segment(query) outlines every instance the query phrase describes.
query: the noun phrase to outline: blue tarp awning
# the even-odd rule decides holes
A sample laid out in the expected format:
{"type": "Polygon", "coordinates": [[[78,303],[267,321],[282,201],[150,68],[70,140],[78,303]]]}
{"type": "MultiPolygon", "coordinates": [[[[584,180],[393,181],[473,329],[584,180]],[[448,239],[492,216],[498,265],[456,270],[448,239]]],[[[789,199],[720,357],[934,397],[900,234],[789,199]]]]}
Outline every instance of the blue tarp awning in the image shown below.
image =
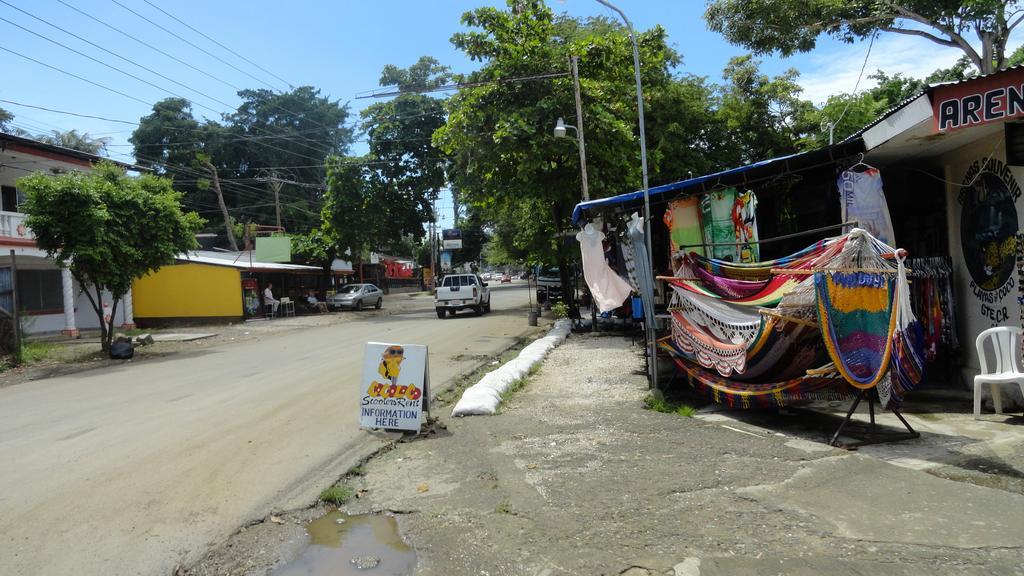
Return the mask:
{"type": "MultiPolygon", "coordinates": [[[[648,194],[652,202],[670,195],[675,196],[691,188],[705,189],[709,186],[731,186],[749,182],[748,173],[758,173],[750,176],[770,176],[810,168],[845,158],[864,151],[863,140],[858,137],[825,148],[783,156],[711,174],[649,188],[648,194]]],[[[572,223],[577,226],[584,218],[586,214],[603,209],[628,204],[642,205],[643,199],[643,190],[606,198],[597,199],[577,204],[572,215],[572,223]]]]}

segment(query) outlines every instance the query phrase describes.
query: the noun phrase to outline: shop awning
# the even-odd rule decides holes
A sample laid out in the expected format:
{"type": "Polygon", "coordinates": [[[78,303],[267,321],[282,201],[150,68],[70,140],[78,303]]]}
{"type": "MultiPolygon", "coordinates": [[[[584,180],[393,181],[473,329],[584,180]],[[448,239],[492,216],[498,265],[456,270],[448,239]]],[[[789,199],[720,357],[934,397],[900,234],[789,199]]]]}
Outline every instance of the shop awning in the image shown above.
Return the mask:
{"type": "MultiPolygon", "coordinates": [[[[821,166],[864,152],[864,142],[862,138],[856,137],[821,149],[779,157],[715,173],[650,188],[648,192],[651,202],[668,200],[687,193],[701,193],[714,188],[724,186],[740,186],[747,185],[788,173],[792,173],[821,166]]],[[[579,224],[589,215],[607,209],[623,210],[643,207],[643,194],[642,190],[611,197],[593,200],[577,204],[572,215],[572,224],[579,224]]]]}

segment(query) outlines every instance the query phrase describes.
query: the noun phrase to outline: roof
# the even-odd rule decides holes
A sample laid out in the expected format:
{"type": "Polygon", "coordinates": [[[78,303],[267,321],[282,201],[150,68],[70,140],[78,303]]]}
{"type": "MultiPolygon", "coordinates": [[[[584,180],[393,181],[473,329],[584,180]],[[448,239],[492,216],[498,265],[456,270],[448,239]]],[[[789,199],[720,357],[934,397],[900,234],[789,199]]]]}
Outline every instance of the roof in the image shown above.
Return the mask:
{"type": "MultiPolygon", "coordinates": [[[[863,139],[857,138],[845,140],[837,144],[806,152],[792,154],[758,162],[743,166],[650,188],[647,193],[651,201],[662,200],[690,192],[698,193],[714,187],[744,185],[781,174],[812,168],[844,158],[864,151],[863,139]]],[[[578,224],[583,218],[585,213],[592,210],[622,205],[643,205],[643,191],[636,191],[620,195],[577,204],[572,215],[572,224],[578,224]]]]}
{"type": "Polygon", "coordinates": [[[16,147],[25,148],[41,152],[53,159],[59,160],[64,157],[69,161],[75,163],[86,163],[91,164],[102,161],[110,162],[127,170],[140,171],[150,171],[147,168],[114,160],[93,154],[45,143],[29,138],[6,133],[0,132],[0,149],[6,150],[12,143],[16,147]]]}
{"type": "Polygon", "coordinates": [[[244,270],[266,272],[294,272],[317,273],[323,271],[319,267],[285,263],[260,262],[252,260],[252,251],[230,252],[223,252],[198,250],[182,254],[177,257],[176,261],[228,267],[244,270]]]}

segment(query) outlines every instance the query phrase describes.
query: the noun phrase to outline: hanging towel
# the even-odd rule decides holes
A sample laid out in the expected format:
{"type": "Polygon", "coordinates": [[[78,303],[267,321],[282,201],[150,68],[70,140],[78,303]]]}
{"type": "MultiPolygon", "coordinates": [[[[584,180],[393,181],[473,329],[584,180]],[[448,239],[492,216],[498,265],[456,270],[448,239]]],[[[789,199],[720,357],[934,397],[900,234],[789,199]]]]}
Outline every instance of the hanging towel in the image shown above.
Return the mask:
{"type": "Polygon", "coordinates": [[[582,256],[584,277],[594,301],[602,313],[618,308],[630,294],[632,290],[629,284],[616,274],[607,263],[604,256],[603,241],[606,235],[591,224],[587,224],[583,231],[579,232],[576,237],[580,244],[582,256]]]}
{"type": "Polygon", "coordinates": [[[704,241],[701,223],[701,218],[699,202],[695,196],[670,202],[663,216],[663,221],[669,229],[670,246],[672,255],[682,248],[687,253],[694,252],[702,256],[706,255],[704,249],[701,245],[704,241]]]}
{"type": "Polygon", "coordinates": [[[877,239],[891,246],[895,246],[893,228],[884,193],[880,173],[877,169],[871,168],[864,172],[845,171],[840,174],[837,181],[840,194],[842,222],[857,221],[857,227],[864,229],[877,239]]]}
{"type": "Polygon", "coordinates": [[[750,263],[759,261],[758,232],[757,233],[756,211],[757,199],[753,191],[749,190],[736,196],[732,211],[732,219],[734,227],[735,240],[738,244],[738,261],[742,263],[750,263]]]}
{"type": "Polygon", "coordinates": [[[705,243],[723,245],[710,247],[705,251],[711,254],[712,258],[734,262],[738,262],[738,252],[736,248],[735,230],[732,218],[732,214],[737,190],[731,188],[709,192],[700,198],[700,204],[705,243]]]}
{"type": "Polygon", "coordinates": [[[648,326],[655,326],[654,303],[654,291],[653,284],[654,280],[650,257],[646,247],[645,234],[645,228],[643,220],[635,211],[631,216],[627,226],[635,257],[636,274],[640,289],[640,293],[643,305],[645,321],[648,326]]]}

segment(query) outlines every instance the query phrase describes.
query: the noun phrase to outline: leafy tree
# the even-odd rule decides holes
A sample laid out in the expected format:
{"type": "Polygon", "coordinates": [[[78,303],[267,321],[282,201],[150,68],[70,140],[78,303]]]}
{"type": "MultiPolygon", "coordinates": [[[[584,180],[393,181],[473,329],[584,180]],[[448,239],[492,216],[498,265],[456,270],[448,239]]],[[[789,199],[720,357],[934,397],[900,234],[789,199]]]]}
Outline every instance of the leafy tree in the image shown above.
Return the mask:
{"type": "Polygon", "coordinates": [[[720,87],[718,114],[722,131],[719,137],[725,140],[723,156],[731,167],[796,152],[796,142],[805,135],[817,130],[817,126],[809,122],[813,104],[798,97],[802,90],[796,81],[799,74],[794,68],[773,79],[760,71],[758,60],[747,55],[732,58],[722,74],[727,83],[720,87]]]}
{"type": "Polygon", "coordinates": [[[382,234],[381,230],[387,226],[386,214],[382,211],[375,193],[379,188],[374,182],[376,175],[358,158],[345,158],[334,156],[327,159],[327,187],[324,206],[321,211],[323,240],[323,245],[331,247],[339,254],[351,255],[354,266],[361,266],[363,254],[373,247],[382,234]]]}
{"type": "Polygon", "coordinates": [[[7,109],[0,108],[0,131],[6,131],[10,130],[10,123],[14,120],[15,116],[14,114],[6,110],[7,109]]]}
{"type": "Polygon", "coordinates": [[[921,37],[940,45],[960,49],[979,73],[986,74],[1007,67],[1006,45],[1011,33],[1024,19],[1017,0],[711,0],[704,16],[711,29],[724,34],[729,41],[746,47],[761,55],[777,51],[785,55],[813,50],[820,35],[825,34],[846,42],[851,42],[884,32],[921,37]],[[981,43],[980,54],[970,43],[966,37],[973,32],[981,43]]]}
{"type": "Polygon", "coordinates": [[[877,85],[869,91],[874,98],[884,104],[885,108],[890,108],[917,94],[927,87],[929,82],[911,78],[899,73],[890,76],[881,70],[867,77],[876,81],[877,85]]]}
{"type": "Polygon", "coordinates": [[[87,133],[79,133],[77,130],[73,129],[68,131],[55,130],[48,134],[34,136],[37,141],[52,145],[97,155],[106,151],[106,147],[112,138],[108,137],[94,137],[87,133]]]}
{"type": "Polygon", "coordinates": [[[70,172],[55,177],[38,172],[18,180],[18,187],[25,192],[26,224],[33,230],[38,246],[60,265],[68,268],[83,289],[100,321],[102,349],[109,350],[118,305],[134,280],[173,261],[176,256],[198,246],[194,236],[203,223],[196,213],[182,213],[179,193],[172,189],[170,180],[152,175],[129,178],[121,168],[109,163],[99,163],[92,173],[70,172]],[[105,319],[102,298],[105,289],[114,297],[109,319],[105,319]]]}
{"type": "Polygon", "coordinates": [[[880,100],[872,90],[859,95],[839,94],[830,96],[822,108],[810,110],[805,117],[805,121],[812,125],[819,126],[820,130],[808,134],[801,138],[798,144],[801,149],[812,149],[828,145],[831,129],[833,142],[839,142],[858,131],[879,117],[889,106],[886,100],[880,100]]]}
{"type": "MultiPolygon", "coordinates": [[[[462,90],[448,101],[449,121],[435,133],[434,142],[453,159],[452,185],[471,209],[479,210],[490,225],[515,224],[515,233],[504,236],[534,260],[549,262],[557,259],[564,271],[567,256],[561,234],[567,226],[572,207],[581,197],[578,147],[569,139],[555,139],[550,132],[558,116],[574,124],[575,110],[571,77],[504,82],[496,80],[540,76],[568,70],[569,55],[578,55],[587,144],[589,187],[593,198],[617,194],[640,186],[640,170],[631,43],[623,27],[605,19],[581,21],[557,16],[540,0],[509,0],[506,10],[486,6],[463,14],[462,23],[472,29],[453,35],[452,44],[481,65],[480,70],[459,79],[481,85],[462,90]]],[[[672,81],[670,70],[679,58],[667,43],[665,31],[658,27],[638,34],[645,94],[654,94],[672,81]]],[[[657,172],[662,165],[660,156],[652,161],[652,172],[657,172]]]]}
{"type": "Polygon", "coordinates": [[[448,163],[443,153],[432,145],[431,140],[435,131],[445,124],[444,102],[417,92],[446,84],[451,78],[448,68],[429,57],[421,57],[415,64],[405,69],[390,65],[385,66],[380,79],[381,86],[394,86],[403,93],[390,101],[373,104],[362,112],[362,128],[367,134],[372,168],[378,173],[383,185],[381,202],[386,203],[391,221],[390,232],[384,240],[393,247],[397,247],[407,233],[419,238],[423,235],[423,223],[432,218],[432,204],[447,181],[446,170],[448,163]]]}

